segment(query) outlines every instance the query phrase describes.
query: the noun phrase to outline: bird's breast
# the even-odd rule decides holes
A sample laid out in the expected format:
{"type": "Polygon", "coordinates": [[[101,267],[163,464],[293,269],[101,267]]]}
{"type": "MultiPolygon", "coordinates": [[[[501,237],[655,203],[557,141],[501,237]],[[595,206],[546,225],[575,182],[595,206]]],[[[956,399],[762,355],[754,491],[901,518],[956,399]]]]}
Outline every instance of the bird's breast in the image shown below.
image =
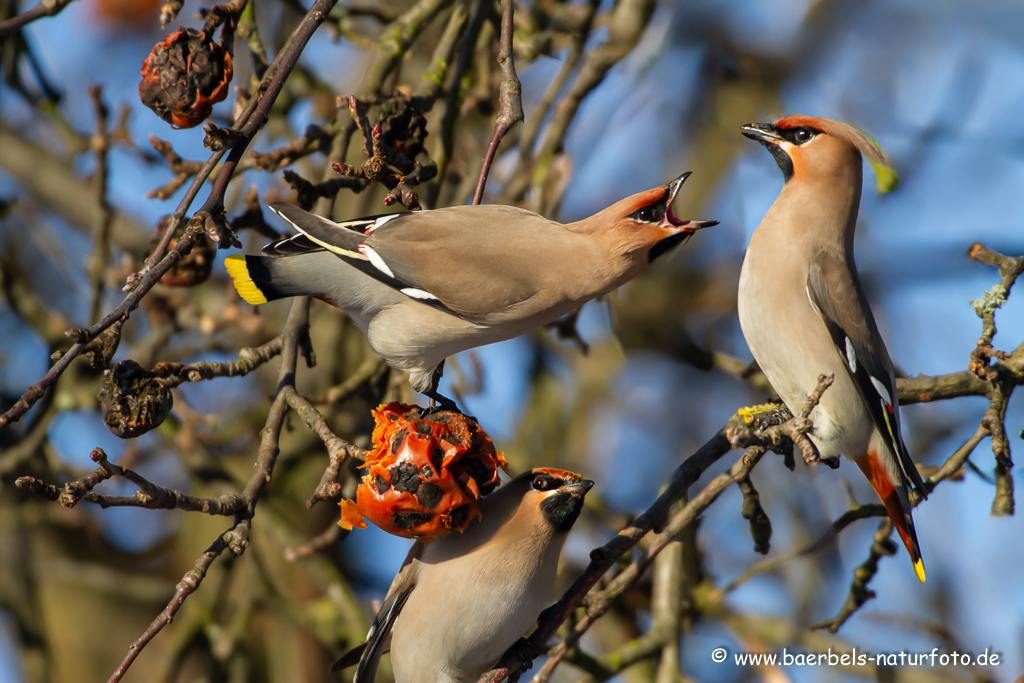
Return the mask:
{"type": "Polygon", "coordinates": [[[551,562],[546,558],[529,559],[529,554],[506,548],[503,552],[480,551],[422,567],[416,587],[395,623],[392,638],[392,663],[397,683],[433,683],[440,680],[474,681],[493,666],[504,652],[534,624],[538,614],[552,601],[557,567],[557,552],[551,562]]]}
{"type": "Polygon", "coordinates": [[[755,250],[753,241],[742,266],[739,284],[737,306],[741,328],[751,353],[775,391],[792,412],[797,413],[803,408],[811,392],[816,388],[819,374],[834,375],[834,383],[823,395],[818,407],[810,414],[815,426],[811,436],[823,457],[860,452],[868,445],[863,437],[870,434],[870,416],[820,316],[811,304],[806,288],[806,270],[792,265],[786,258],[767,259],[755,250]]]}

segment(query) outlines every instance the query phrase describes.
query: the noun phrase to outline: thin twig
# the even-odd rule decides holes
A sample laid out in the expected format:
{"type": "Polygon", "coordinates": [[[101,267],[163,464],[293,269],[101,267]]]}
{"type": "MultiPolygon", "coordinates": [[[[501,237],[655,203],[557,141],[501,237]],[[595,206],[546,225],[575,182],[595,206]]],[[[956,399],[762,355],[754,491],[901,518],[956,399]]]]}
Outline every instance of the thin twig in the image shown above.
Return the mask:
{"type": "Polygon", "coordinates": [[[39,4],[27,11],[17,15],[0,23],[0,39],[4,38],[28,24],[41,18],[56,15],[75,0],[42,0],[39,4]]]}
{"type": "Polygon", "coordinates": [[[301,297],[294,300],[282,334],[284,345],[278,383],[278,390],[267,416],[252,476],[238,496],[240,501],[234,525],[222,534],[198,559],[194,568],[188,572],[178,585],[170,602],[145,631],[130,647],[128,653],[108,680],[108,683],[118,683],[144,647],[171,621],[189,595],[197,590],[211,564],[227,548],[235,555],[241,555],[247,547],[252,518],[258,501],[271,479],[279,448],[279,438],[287,411],[286,390],[293,386],[299,350],[308,332],[309,298],[301,297]]]}
{"type": "Polygon", "coordinates": [[[114,507],[136,507],[150,509],[177,509],[225,516],[239,514],[249,503],[237,494],[228,494],[215,499],[194,497],[153,483],[132,470],[109,462],[103,449],[95,448],[89,457],[98,465],[97,470],[76,481],[70,482],[61,489],[43,482],[33,477],[22,477],[15,481],[18,487],[51,500],[58,500],[63,507],[71,508],[83,501],[96,504],[103,508],[114,507]],[[95,493],[91,490],[101,482],[116,477],[125,478],[138,486],[138,491],[131,497],[109,496],[95,493]]]}
{"type": "Polygon", "coordinates": [[[521,93],[521,85],[515,70],[513,50],[513,0],[502,0],[502,14],[499,52],[497,58],[502,74],[502,78],[499,89],[499,108],[495,123],[494,131],[483,161],[472,204],[477,205],[481,203],[489,172],[498,147],[504,136],[513,125],[524,120],[521,93]]]}
{"type": "Polygon", "coordinates": [[[130,293],[118,307],[99,322],[86,329],[72,331],[77,341],[39,381],[28,388],[9,410],[0,416],[0,430],[23,415],[52,387],[74,359],[83,351],[85,344],[117,321],[126,319],[145,295],[175,263],[190,252],[202,231],[211,232],[211,225],[222,219],[224,194],[240,157],[255,133],[265,122],[271,107],[309,39],[338,0],[317,0],[276,57],[261,85],[262,96],[253,96],[241,118],[246,121],[239,132],[243,137],[235,147],[219,173],[207,201],[165,257],[159,258],[161,247],[166,248],[192,202],[225,151],[215,152],[197,175],[170,222],[160,244],[151,257],[155,263],[129,282],[130,293]]]}
{"type": "Polygon", "coordinates": [[[324,531],[311,539],[297,546],[291,546],[286,548],[284,552],[285,559],[290,562],[294,562],[301,558],[308,557],[323,549],[333,546],[346,536],[349,532],[336,523],[331,523],[324,531]]]}
{"type": "Polygon", "coordinates": [[[107,683],[116,683],[121,680],[128,669],[148,643],[172,620],[188,597],[198,589],[212,564],[228,546],[229,540],[235,532],[237,525],[219,536],[210,547],[199,556],[194,565],[183,577],[175,587],[175,592],[168,604],[138,639],[130,645],[128,653],[109,678],[107,683]]]}
{"type": "Polygon", "coordinates": [[[240,349],[238,360],[231,362],[204,361],[190,364],[183,364],[175,362],[159,362],[148,374],[160,378],[165,387],[172,388],[186,382],[198,382],[219,377],[233,377],[244,376],[279,355],[284,347],[285,339],[281,335],[258,347],[240,349]]]}
{"type": "Polygon", "coordinates": [[[89,318],[90,322],[95,322],[100,316],[105,281],[110,261],[110,237],[114,214],[108,198],[108,187],[109,177],[108,156],[110,141],[107,126],[109,111],[102,98],[103,85],[91,84],[88,89],[96,115],[95,132],[91,139],[91,145],[96,157],[96,170],[93,178],[99,211],[99,219],[94,228],[94,251],[87,263],[87,267],[93,287],[93,293],[89,318]]]}

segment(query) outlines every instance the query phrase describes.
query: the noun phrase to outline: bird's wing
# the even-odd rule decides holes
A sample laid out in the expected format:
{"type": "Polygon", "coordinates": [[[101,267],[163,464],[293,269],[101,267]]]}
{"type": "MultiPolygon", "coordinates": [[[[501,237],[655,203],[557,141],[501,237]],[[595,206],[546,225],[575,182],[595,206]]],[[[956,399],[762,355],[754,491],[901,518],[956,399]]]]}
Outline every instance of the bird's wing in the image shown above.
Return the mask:
{"type": "Polygon", "coordinates": [[[358,663],[362,656],[368,644],[368,640],[364,640],[344,654],[332,665],[330,671],[335,672],[343,670],[358,663]]]}
{"type": "Polygon", "coordinates": [[[271,209],[296,229],[299,234],[271,243],[263,248],[263,253],[270,256],[284,256],[313,251],[328,250],[340,256],[346,256],[361,260],[367,260],[365,256],[359,253],[358,246],[366,237],[366,232],[393,219],[407,214],[392,214],[368,217],[337,223],[308,212],[291,204],[280,202],[274,202],[269,205],[271,209]]]}
{"type": "Polygon", "coordinates": [[[567,252],[565,240],[572,240],[572,234],[559,225],[523,209],[505,206],[488,205],[453,207],[401,215],[372,230],[356,248],[360,257],[341,255],[351,264],[405,295],[472,322],[494,322],[513,308],[518,316],[532,299],[545,292],[544,282],[564,270],[567,252]]]}
{"type": "Polygon", "coordinates": [[[267,255],[284,256],[326,249],[347,263],[406,296],[461,318],[478,321],[522,303],[537,293],[540,284],[531,279],[531,274],[543,271],[529,254],[522,254],[524,242],[535,250],[542,250],[543,239],[539,241],[532,237],[538,228],[551,233],[555,224],[525,210],[502,206],[455,207],[430,211],[393,214],[335,223],[285,203],[272,203],[269,207],[298,230],[299,234],[266,246],[263,251],[267,255]],[[513,227],[509,225],[510,219],[523,219],[513,227]]]}
{"type": "Polygon", "coordinates": [[[292,225],[300,233],[265,246],[262,251],[269,256],[286,256],[321,251],[329,251],[348,264],[369,275],[386,285],[412,298],[454,315],[459,315],[448,308],[438,299],[391,276],[376,255],[362,247],[369,233],[392,220],[403,219],[414,214],[409,213],[374,216],[338,223],[333,222],[305,211],[291,204],[276,202],[270,204],[270,208],[292,225]]]}
{"type": "Polygon", "coordinates": [[[342,656],[331,668],[332,673],[357,663],[357,667],[352,683],[373,683],[381,656],[390,650],[391,631],[397,617],[415,586],[420,564],[418,560],[423,550],[423,543],[417,542],[412,547],[403,564],[392,583],[383,603],[369,629],[366,640],[342,656]]]}
{"type": "Polygon", "coordinates": [[[571,234],[559,225],[523,209],[505,206],[490,205],[454,207],[416,214],[413,220],[391,222],[370,234],[363,250],[379,268],[414,292],[413,296],[436,299],[458,315],[471,320],[484,319],[527,302],[541,291],[546,278],[565,269],[566,252],[560,245],[571,234]]]}
{"type": "Polygon", "coordinates": [[[911,484],[925,497],[926,491],[923,481],[902,439],[897,390],[891,361],[874,319],[854,266],[834,253],[821,251],[811,260],[806,286],[808,296],[812,305],[821,317],[846,368],[866,405],[879,432],[887,442],[892,453],[896,455],[906,486],[911,484]]]}

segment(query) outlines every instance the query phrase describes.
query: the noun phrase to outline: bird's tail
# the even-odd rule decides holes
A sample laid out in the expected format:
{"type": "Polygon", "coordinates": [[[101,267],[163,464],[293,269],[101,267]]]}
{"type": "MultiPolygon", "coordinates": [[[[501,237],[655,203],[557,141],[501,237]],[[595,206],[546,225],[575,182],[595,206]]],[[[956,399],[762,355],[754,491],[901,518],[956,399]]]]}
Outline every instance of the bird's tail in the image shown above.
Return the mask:
{"type": "Polygon", "coordinates": [[[912,507],[909,500],[907,485],[893,484],[886,469],[875,451],[869,451],[866,456],[854,459],[869,481],[882,502],[890,519],[898,533],[911,558],[917,578],[923,584],[926,578],[924,566],[912,516],[912,507]]]}
{"type": "Polygon", "coordinates": [[[319,275],[317,266],[324,255],[320,253],[315,253],[284,257],[276,257],[233,255],[225,258],[225,265],[241,298],[251,304],[263,304],[277,299],[295,296],[322,296],[325,292],[323,279],[319,275]]]}

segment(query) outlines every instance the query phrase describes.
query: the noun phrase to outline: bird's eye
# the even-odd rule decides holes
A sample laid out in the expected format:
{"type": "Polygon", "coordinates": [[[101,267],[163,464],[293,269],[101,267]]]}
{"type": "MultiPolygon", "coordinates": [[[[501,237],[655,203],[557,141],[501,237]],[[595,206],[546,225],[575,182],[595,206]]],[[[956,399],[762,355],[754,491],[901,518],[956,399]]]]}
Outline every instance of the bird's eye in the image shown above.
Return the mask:
{"type": "Polygon", "coordinates": [[[805,128],[801,128],[795,131],[794,136],[795,140],[799,143],[805,142],[812,138],[812,132],[805,128]]]}
{"type": "Polygon", "coordinates": [[[644,222],[649,222],[653,220],[653,210],[649,207],[644,207],[637,212],[637,217],[639,221],[644,222]]]}
{"type": "Polygon", "coordinates": [[[549,487],[549,482],[548,478],[541,476],[536,476],[532,483],[532,489],[539,491],[546,491],[549,487]]]}

